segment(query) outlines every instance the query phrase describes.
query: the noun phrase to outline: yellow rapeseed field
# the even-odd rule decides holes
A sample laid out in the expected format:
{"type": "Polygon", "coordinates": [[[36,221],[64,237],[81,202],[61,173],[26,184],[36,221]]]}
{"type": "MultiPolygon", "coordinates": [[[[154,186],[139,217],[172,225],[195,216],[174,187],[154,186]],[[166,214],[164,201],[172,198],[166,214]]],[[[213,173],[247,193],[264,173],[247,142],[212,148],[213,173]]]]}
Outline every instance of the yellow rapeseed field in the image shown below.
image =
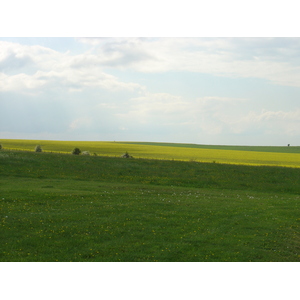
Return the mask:
{"type": "Polygon", "coordinates": [[[82,151],[89,151],[91,155],[95,154],[103,156],[108,156],[119,157],[127,151],[131,155],[135,158],[190,161],[218,163],[252,165],[265,165],[291,167],[300,167],[300,155],[296,153],[258,152],[254,151],[224,150],[214,149],[208,149],[184,147],[179,147],[152,145],[134,144],[128,144],[120,142],[95,142],[73,141],[17,140],[0,140],[3,149],[34,151],[36,145],[41,145],[44,152],[49,152],[70,153],[76,146],[82,151]]]}

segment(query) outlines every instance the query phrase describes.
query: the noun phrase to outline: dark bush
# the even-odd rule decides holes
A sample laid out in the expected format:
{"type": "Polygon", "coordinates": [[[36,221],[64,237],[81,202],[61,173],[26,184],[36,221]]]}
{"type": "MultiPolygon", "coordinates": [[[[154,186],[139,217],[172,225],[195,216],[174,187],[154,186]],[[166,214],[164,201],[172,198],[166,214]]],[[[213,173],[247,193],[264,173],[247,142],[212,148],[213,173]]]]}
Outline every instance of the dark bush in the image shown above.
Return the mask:
{"type": "Polygon", "coordinates": [[[35,148],[35,152],[42,152],[42,149],[40,145],[37,145],[35,148]]]}
{"type": "Polygon", "coordinates": [[[72,152],[73,155],[79,155],[81,152],[82,151],[78,148],[74,148],[74,150],[72,152]]]}
{"type": "Polygon", "coordinates": [[[129,155],[129,154],[126,150],[126,153],[121,156],[124,158],[133,158],[133,156],[129,155]]]}

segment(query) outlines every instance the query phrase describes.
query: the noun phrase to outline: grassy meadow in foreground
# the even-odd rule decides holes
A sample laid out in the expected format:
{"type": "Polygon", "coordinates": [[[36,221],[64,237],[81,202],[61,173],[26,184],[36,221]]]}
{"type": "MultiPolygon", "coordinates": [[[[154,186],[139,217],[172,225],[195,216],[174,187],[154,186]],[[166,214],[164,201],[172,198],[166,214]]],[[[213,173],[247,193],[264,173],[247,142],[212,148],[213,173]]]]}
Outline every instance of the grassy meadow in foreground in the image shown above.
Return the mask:
{"type": "Polygon", "coordinates": [[[300,169],[262,166],[252,166],[200,163],[189,161],[173,161],[138,159],[127,159],[108,157],[10,151],[0,150],[0,240],[0,261],[300,261],[300,220],[299,215],[300,185],[300,169]]]}
{"type": "Polygon", "coordinates": [[[83,151],[88,151],[92,154],[107,156],[119,157],[127,151],[136,158],[171,160],[210,162],[230,164],[257,165],[283,166],[288,167],[300,167],[300,147],[268,147],[234,146],[215,146],[188,144],[154,143],[96,142],[68,141],[47,141],[25,140],[0,140],[4,149],[33,151],[36,145],[39,144],[45,152],[70,153],[76,146],[83,151]]]}

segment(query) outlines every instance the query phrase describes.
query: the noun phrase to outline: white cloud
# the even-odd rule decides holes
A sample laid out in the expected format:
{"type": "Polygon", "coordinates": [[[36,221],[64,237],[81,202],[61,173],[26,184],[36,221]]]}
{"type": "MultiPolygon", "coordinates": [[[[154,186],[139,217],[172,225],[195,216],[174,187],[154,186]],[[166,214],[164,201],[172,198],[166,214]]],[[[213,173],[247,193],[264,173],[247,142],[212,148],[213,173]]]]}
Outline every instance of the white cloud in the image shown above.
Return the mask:
{"type": "Polygon", "coordinates": [[[43,80],[39,80],[38,76],[31,76],[27,74],[22,73],[20,74],[9,76],[5,74],[1,73],[0,74],[0,91],[23,91],[35,89],[42,87],[45,83],[45,81],[43,80]]]}
{"type": "Polygon", "coordinates": [[[185,71],[211,74],[219,76],[236,77],[250,77],[266,79],[276,84],[294,86],[300,86],[300,58],[298,54],[300,50],[300,38],[155,38],[111,38],[99,39],[95,38],[89,39],[87,38],[78,40],[95,45],[96,53],[99,58],[100,64],[114,68],[129,68],[141,72],[152,72],[185,71]]]}
{"type": "Polygon", "coordinates": [[[77,41],[93,44],[91,50],[83,54],[73,55],[67,52],[61,53],[45,47],[23,45],[15,43],[0,41],[0,63],[1,77],[0,90],[31,89],[41,87],[49,83],[68,88],[72,91],[87,87],[96,87],[113,90],[118,89],[132,90],[144,88],[134,82],[122,82],[115,77],[104,72],[104,68],[130,69],[140,72],[157,72],[180,71],[204,73],[229,77],[249,77],[266,79],[278,85],[300,86],[300,58],[298,54],[300,50],[300,39],[293,38],[193,38],[82,38],[77,41]]]}
{"type": "Polygon", "coordinates": [[[145,88],[136,83],[119,81],[115,76],[103,72],[101,63],[101,59],[94,55],[89,54],[85,54],[73,56],[67,53],[63,54],[40,46],[24,46],[19,44],[4,42],[0,42],[0,66],[2,66],[0,76],[0,91],[25,91],[28,89],[39,89],[51,86],[55,88],[59,87],[69,89],[69,91],[81,91],[83,88],[94,87],[116,91],[117,90],[124,90],[133,91],[145,88]],[[20,65],[25,71],[20,73],[20,65]],[[26,64],[27,72],[23,68],[26,64]]]}
{"type": "Polygon", "coordinates": [[[300,110],[298,109],[292,111],[271,111],[263,110],[260,112],[250,112],[242,118],[240,120],[237,125],[244,127],[252,128],[255,127],[260,129],[263,133],[275,135],[282,135],[295,136],[300,134],[300,110]]]}
{"type": "Polygon", "coordinates": [[[300,110],[290,111],[249,111],[248,106],[250,102],[248,99],[224,97],[207,97],[199,98],[195,101],[185,100],[181,97],[176,96],[164,93],[152,94],[148,93],[142,97],[131,99],[127,112],[117,114],[118,118],[129,128],[142,128],[146,130],[150,128],[163,134],[176,132],[178,136],[183,140],[189,136],[193,140],[201,138],[204,139],[217,139],[224,135],[233,137],[236,141],[240,140],[243,135],[247,137],[255,135],[257,139],[265,135],[272,138],[288,136],[292,137],[300,134],[300,110]]]}
{"type": "Polygon", "coordinates": [[[240,109],[240,104],[246,101],[242,99],[223,97],[208,97],[200,98],[195,101],[190,100],[186,100],[181,97],[165,93],[147,93],[143,96],[131,99],[129,103],[127,112],[117,114],[118,118],[123,121],[124,125],[131,128],[141,127],[145,129],[149,129],[158,130],[162,133],[169,132],[176,132],[183,135],[197,135],[201,133],[216,135],[221,133],[226,130],[232,119],[237,118],[236,114],[240,109]]]}
{"type": "Polygon", "coordinates": [[[78,118],[72,121],[70,125],[69,124],[69,128],[73,130],[75,129],[82,128],[82,127],[85,128],[89,128],[91,124],[92,123],[90,118],[88,117],[82,117],[78,118]]]}
{"type": "Polygon", "coordinates": [[[152,93],[146,92],[143,96],[132,98],[128,103],[128,111],[119,113],[117,114],[118,118],[122,119],[126,124],[135,122],[136,126],[142,125],[147,126],[155,126],[153,127],[161,126],[161,127],[173,125],[178,124],[181,120],[186,109],[187,104],[181,97],[172,95],[165,93],[152,93]]]}

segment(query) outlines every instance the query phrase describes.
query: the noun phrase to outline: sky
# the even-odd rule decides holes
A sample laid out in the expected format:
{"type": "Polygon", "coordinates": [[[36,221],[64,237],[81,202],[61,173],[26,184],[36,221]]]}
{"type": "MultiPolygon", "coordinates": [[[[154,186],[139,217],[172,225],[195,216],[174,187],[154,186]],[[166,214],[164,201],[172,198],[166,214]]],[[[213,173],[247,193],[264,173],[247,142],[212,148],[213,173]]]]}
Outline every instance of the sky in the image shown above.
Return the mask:
{"type": "Polygon", "coordinates": [[[0,39],[0,139],[88,140],[111,141],[139,141],[234,145],[300,145],[300,38],[286,37],[279,38],[251,37],[157,37],[81,37],[73,38],[57,37],[24,37],[18,38],[6,37],[0,39]]]}

